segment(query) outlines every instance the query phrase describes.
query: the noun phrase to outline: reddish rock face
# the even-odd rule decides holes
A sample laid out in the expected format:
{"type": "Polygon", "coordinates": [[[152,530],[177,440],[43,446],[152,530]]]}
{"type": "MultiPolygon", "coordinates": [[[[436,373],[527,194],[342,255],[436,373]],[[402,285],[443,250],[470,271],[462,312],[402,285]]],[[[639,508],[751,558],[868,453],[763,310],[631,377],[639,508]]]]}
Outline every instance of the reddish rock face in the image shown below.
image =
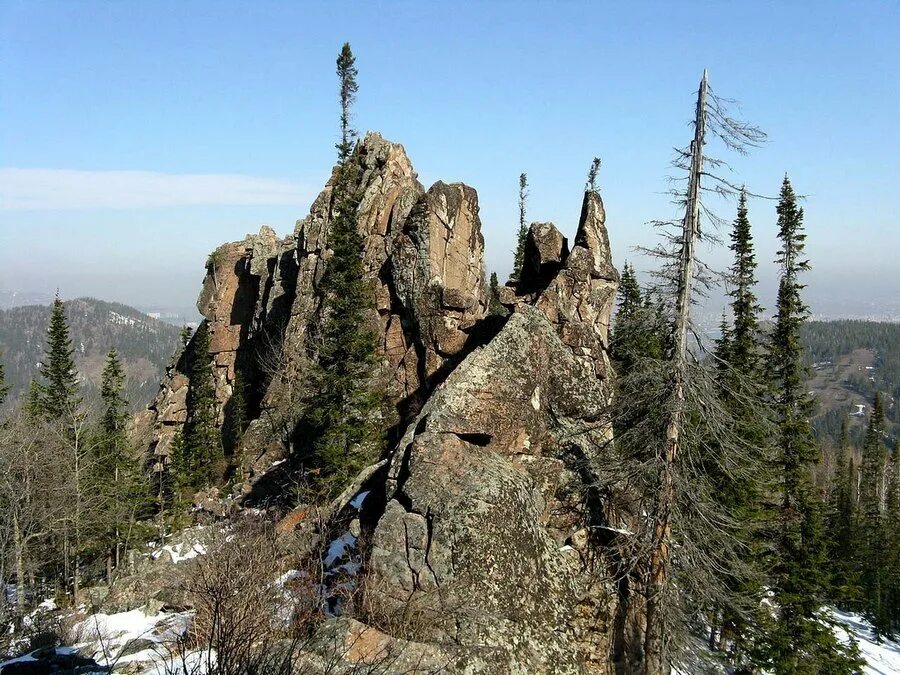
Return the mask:
{"type": "MultiPolygon", "coordinates": [[[[471,672],[600,672],[605,664],[614,589],[610,588],[590,536],[597,480],[593,471],[612,435],[602,413],[610,403],[612,374],[607,353],[608,327],[619,275],[612,264],[602,201],[596,193],[586,193],[573,247],[551,223],[534,223],[527,238],[524,270],[517,285],[501,288],[501,301],[514,313],[488,332],[483,239],[476,191],[462,184],[436,183],[425,193],[402,147],[369,133],[355,151],[359,180],[358,229],[364,240],[363,266],[375,300],[371,320],[376,329],[388,402],[383,415],[400,440],[382,460],[354,482],[377,496],[378,511],[353,521],[369,545],[363,571],[367,602],[388,614],[412,606],[420,612],[415,641],[361,624],[329,624],[337,640],[351,630],[376,635],[379,641],[439,658],[449,643],[456,663],[471,663],[471,672]]],[[[245,475],[262,470],[290,450],[311,346],[309,336],[321,313],[320,281],[330,253],[327,245],[334,198],[330,181],[291,236],[280,241],[270,229],[217,249],[208,266],[198,306],[208,323],[222,422],[238,375],[251,381],[250,424],[243,441],[245,475]]],[[[175,364],[154,406],[156,466],[163,467],[174,432],[184,423],[188,376],[175,364]]],[[[303,521],[299,511],[279,526],[287,532],[303,521]]]]}

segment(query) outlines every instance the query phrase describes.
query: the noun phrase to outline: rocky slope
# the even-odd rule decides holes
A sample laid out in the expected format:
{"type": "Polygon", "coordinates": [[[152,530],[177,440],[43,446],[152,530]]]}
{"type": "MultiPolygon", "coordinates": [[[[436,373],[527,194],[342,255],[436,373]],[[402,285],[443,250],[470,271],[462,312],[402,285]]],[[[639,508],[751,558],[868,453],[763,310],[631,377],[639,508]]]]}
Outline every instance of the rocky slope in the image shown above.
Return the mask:
{"type": "MultiPolygon", "coordinates": [[[[366,660],[353,646],[364,642],[390,646],[425,667],[463,672],[605,672],[614,652],[620,651],[623,619],[596,536],[606,521],[596,472],[612,436],[603,415],[610,403],[612,374],[607,351],[608,328],[618,277],[612,264],[602,201],[596,193],[586,193],[573,246],[551,223],[534,223],[528,236],[525,268],[518,286],[502,288],[501,300],[511,312],[509,318],[487,317],[483,240],[476,191],[466,185],[438,183],[424,191],[402,147],[370,133],[358,146],[354,159],[360,166],[358,227],[365,240],[364,264],[376,301],[380,353],[388,395],[384,416],[391,429],[391,448],[378,464],[366,470],[333,507],[329,532],[348,526],[361,569],[353,587],[365,597],[354,617],[334,617],[321,630],[322,649],[333,654],[334,643],[344,643],[345,660],[366,660]]],[[[259,504],[272,460],[291,457],[299,394],[302,387],[309,331],[320,318],[318,285],[326,259],[332,192],[330,182],[291,235],[280,241],[270,229],[221,247],[211,258],[198,307],[210,324],[221,421],[225,424],[236,380],[247,384],[250,425],[234,453],[244,467],[246,502],[259,504]]],[[[163,470],[172,436],[184,420],[188,378],[182,362],[172,367],[151,410],[153,435],[150,450],[163,470]]],[[[300,511],[281,530],[305,526],[300,511]]],[[[305,665],[315,671],[316,653],[310,650],[305,665]]]]}

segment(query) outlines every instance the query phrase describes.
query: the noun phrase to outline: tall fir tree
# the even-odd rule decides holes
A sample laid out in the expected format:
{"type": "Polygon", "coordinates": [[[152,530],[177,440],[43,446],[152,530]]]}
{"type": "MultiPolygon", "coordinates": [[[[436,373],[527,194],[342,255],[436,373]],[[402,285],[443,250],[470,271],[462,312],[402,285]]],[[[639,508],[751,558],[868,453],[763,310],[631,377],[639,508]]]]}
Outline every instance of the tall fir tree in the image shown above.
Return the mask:
{"type": "Polygon", "coordinates": [[[853,488],[854,470],[847,420],[842,421],[840,445],[836,453],[835,464],[829,492],[827,512],[828,552],[828,562],[830,570],[830,594],[837,606],[845,610],[853,608],[859,594],[858,581],[858,552],[855,545],[856,530],[855,526],[856,520],[855,505],[852,492],[853,488]]]}
{"type": "Polygon", "coordinates": [[[731,298],[732,320],[732,331],[729,360],[735,369],[748,375],[754,380],[758,380],[761,352],[759,329],[759,316],[762,309],[759,305],[754,291],[757,281],[755,276],[757,265],[755,258],[750,222],[748,216],[746,189],[742,189],[740,194],[737,215],[732,228],[730,249],[735,257],[730,272],[731,289],[728,294],[731,298]]]}
{"type": "MultiPolygon", "coordinates": [[[[743,449],[739,457],[724,458],[731,467],[711,464],[707,467],[715,487],[715,498],[737,522],[733,536],[742,548],[748,572],[743,579],[725,579],[733,597],[761,600],[763,596],[764,561],[762,555],[767,546],[762,530],[770,517],[763,498],[771,489],[772,478],[761,470],[769,465],[766,454],[769,443],[767,425],[759,421],[766,407],[765,398],[768,389],[761,367],[762,344],[759,329],[759,314],[761,310],[756,298],[756,264],[747,206],[747,192],[742,189],[730,239],[733,262],[729,273],[731,321],[723,314],[715,350],[717,384],[722,403],[736,422],[736,434],[743,449]],[[753,471],[738,469],[750,455],[758,458],[753,471]]],[[[749,621],[739,606],[731,604],[719,608],[716,614],[721,622],[721,643],[729,648],[738,661],[746,659],[752,643],[761,639],[755,632],[755,622],[749,621]]]]}
{"type": "Polygon", "coordinates": [[[124,395],[125,371],[115,349],[110,348],[101,378],[101,387],[102,415],[100,425],[100,440],[99,444],[101,460],[114,474],[118,469],[124,469],[129,462],[126,427],[128,416],[128,403],[124,395]]]}
{"type": "Polygon", "coordinates": [[[818,449],[814,441],[809,420],[812,404],[806,388],[807,370],[804,364],[799,330],[809,314],[802,297],[801,274],[810,268],[804,254],[806,236],[803,224],[803,212],[789,179],[785,175],[777,207],[780,248],[776,261],[780,269],[776,319],[770,345],[769,362],[775,394],[773,403],[776,416],[779,480],[781,493],[771,583],[778,616],[768,632],[763,659],[777,673],[851,673],[858,665],[858,655],[838,642],[820,611],[827,582],[824,561],[822,506],[810,476],[810,467],[818,458],[818,449]]]}
{"type": "Polygon", "coordinates": [[[218,427],[218,408],[216,399],[213,366],[210,357],[210,338],[208,322],[204,321],[200,324],[190,344],[190,382],[187,397],[187,416],[181,441],[173,454],[177,483],[184,487],[195,488],[214,480],[216,464],[223,454],[221,434],[218,427]]]}
{"type": "Polygon", "coordinates": [[[44,358],[39,369],[44,382],[39,383],[39,405],[41,416],[47,420],[58,420],[73,413],[81,401],[78,395],[78,377],[74,362],[74,353],[63,303],[57,294],[52,306],[47,335],[47,340],[44,358]]]}
{"type": "Polygon", "coordinates": [[[97,482],[107,494],[109,507],[108,511],[106,539],[109,553],[107,564],[108,575],[119,565],[122,552],[127,544],[128,534],[134,532],[134,524],[149,501],[148,487],[140,470],[140,465],[129,444],[127,428],[128,416],[128,402],[125,396],[125,371],[116,349],[110,348],[101,378],[101,399],[102,409],[96,445],[98,457],[95,467],[97,482]]]}
{"type": "Polygon", "coordinates": [[[889,625],[889,632],[895,636],[900,635],[900,438],[894,443],[891,476],[887,501],[886,527],[887,543],[887,558],[885,567],[886,575],[886,605],[888,609],[889,625]]]}
{"type": "Polygon", "coordinates": [[[492,316],[504,316],[507,312],[504,306],[500,303],[499,294],[499,282],[496,272],[491,272],[489,279],[489,314],[492,316]]]}
{"type": "Polygon", "coordinates": [[[860,582],[864,611],[879,636],[890,635],[890,612],[887,599],[888,553],[888,541],[885,484],[887,454],[884,442],[884,406],[880,391],[875,397],[863,447],[859,502],[860,582]]]}
{"type": "Polygon", "coordinates": [[[617,297],[617,308],[610,342],[612,355],[621,370],[628,370],[633,366],[636,359],[648,355],[647,343],[654,329],[650,308],[644,306],[641,291],[633,267],[626,261],[623,266],[617,297]]]}
{"type": "Polygon", "coordinates": [[[358,166],[353,160],[353,141],[357,135],[351,124],[351,110],[358,90],[355,59],[349,45],[345,43],[337,60],[341,111],[341,142],[337,145],[339,162],[333,191],[333,207],[329,235],[329,247],[331,251],[320,286],[323,298],[322,324],[316,337],[315,362],[312,372],[313,396],[307,420],[312,429],[313,444],[311,461],[320,468],[321,486],[332,492],[338,491],[361,468],[378,456],[384,438],[380,417],[382,395],[377,383],[376,337],[372,320],[374,309],[373,289],[364,276],[362,256],[364,243],[358,231],[357,212],[360,196],[358,192],[358,166]]]}
{"type": "Polygon", "coordinates": [[[512,274],[510,276],[510,281],[519,281],[524,261],[525,244],[528,233],[528,228],[526,224],[526,202],[528,194],[527,188],[528,186],[526,173],[521,173],[519,177],[519,191],[518,196],[519,218],[519,224],[517,234],[517,244],[514,253],[514,262],[512,274]]]}

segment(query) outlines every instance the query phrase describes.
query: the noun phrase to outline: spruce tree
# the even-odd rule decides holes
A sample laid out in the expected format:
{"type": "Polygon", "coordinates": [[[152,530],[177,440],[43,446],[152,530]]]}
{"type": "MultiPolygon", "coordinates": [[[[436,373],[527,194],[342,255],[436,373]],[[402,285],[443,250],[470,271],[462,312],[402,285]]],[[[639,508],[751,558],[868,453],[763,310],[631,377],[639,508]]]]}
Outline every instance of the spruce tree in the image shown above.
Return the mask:
{"type": "Polygon", "coordinates": [[[191,343],[190,381],[187,399],[187,419],[184,426],[183,438],[179,452],[175,453],[175,465],[178,483],[186,487],[195,488],[212,481],[215,475],[215,464],[222,456],[222,439],[217,425],[218,414],[213,367],[209,352],[210,339],[208,322],[204,321],[198,328],[191,343]]]}
{"type": "Polygon", "coordinates": [[[40,373],[44,381],[39,384],[41,416],[47,420],[57,420],[74,411],[81,401],[78,395],[78,379],[73,357],[74,353],[63,303],[57,294],[52,307],[48,329],[45,356],[40,367],[40,373]]]}
{"type": "Polygon", "coordinates": [[[506,308],[500,303],[499,296],[499,282],[496,272],[492,272],[489,279],[489,314],[492,316],[502,316],[506,315],[506,308]]]}
{"type": "Polygon", "coordinates": [[[894,443],[891,477],[887,499],[886,528],[886,546],[887,552],[885,568],[886,604],[889,621],[889,632],[895,636],[900,635],[900,438],[894,443]]]}
{"type": "Polygon", "coordinates": [[[526,224],[526,200],[528,195],[527,188],[527,174],[521,173],[519,177],[519,194],[518,198],[519,214],[519,225],[517,235],[517,245],[514,254],[514,265],[510,280],[515,281],[519,281],[524,261],[525,242],[528,234],[528,228],[526,224]]]}
{"type": "Polygon", "coordinates": [[[776,319],[770,346],[769,363],[775,392],[774,409],[776,414],[778,462],[780,488],[779,529],[776,537],[771,584],[778,617],[769,632],[764,660],[778,673],[852,672],[858,663],[856,655],[841,646],[819,612],[827,582],[824,566],[822,507],[810,476],[810,467],[819,457],[809,421],[812,404],[806,388],[807,370],[804,364],[799,330],[809,314],[802,297],[801,273],[810,268],[804,256],[805,239],[803,213],[789,179],[785,175],[777,208],[780,248],[776,261],[780,269],[776,319]]]}
{"type": "Polygon", "coordinates": [[[41,419],[43,415],[43,405],[40,385],[36,379],[32,379],[22,407],[23,412],[26,418],[32,421],[36,421],[41,419]]]}
{"type": "Polygon", "coordinates": [[[757,266],[754,251],[750,224],[748,214],[746,190],[742,189],[740,195],[737,216],[732,229],[730,250],[735,254],[730,276],[732,287],[730,291],[733,326],[731,340],[729,361],[736,370],[757,379],[760,358],[759,315],[762,310],[758,303],[754,290],[757,283],[755,273],[757,266]]]}
{"type": "Polygon", "coordinates": [[[617,308],[610,342],[612,355],[621,370],[628,370],[633,366],[636,359],[647,354],[646,344],[649,332],[653,330],[650,311],[643,306],[641,291],[633,267],[626,261],[623,266],[617,298],[617,308]]]}
{"type": "Polygon", "coordinates": [[[827,515],[828,547],[828,556],[830,572],[830,595],[841,609],[850,609],[858,596],[857,552],[855,545],[855,506],[852,494],[854,472],[847,420],[842,421],[840,446],[837,450],[834,471],[829,492],[827,515]]]}
{"type": "Polygon", "coordinates": [[[115,349],[110,348],[101,378],[101,386],[102,416],[100,426],[100,450],[103,461],[114,473],[117,469],[124,468],[128,457],[126,427],[128,415],[128,403],[124,395],[125,372],[115,349]]]}
{"type": "Polygon", "coordinates": [[[101,379],[101,396],[102,410],[96,446],[99,459],[96,464],[98,485],[102,485],[108,496],[109,504],[107,537],[109,546],[108,571],[118,567],[120,556],[127,539],[125,528],[126,523],[133,523],[148,501],[146,486],[140,471],[138,460],[130,450],[127,431],[128,411],[128,402],[124,394],[125,372],[116,350],[110,347],[101,379]]]}
{"type": "Polygon", "coordinates": [[[344,45],[336,63],[340,85],[341,125],[341,141],[337,146],[339,162],[333,188],[333,208],[328,241],[331,251],[319,289],[323,296],[322,324],[316,338],[315,364],[312,370],[313,396],[307,418],[314,438],[311,461],[321,469],[321,483],[326,490],[336,492],[361,468],[378,456],[384,438],[380,420],[381,392],[375,383],[377,367],[375,330],[372,324],[374,301],[371,285],[364,279],[363,244],[357,225],[358,193],[358,167],[352,155],[356,132],[351,125],[351,109],[357,91],[355,59],[348,43],[344,45]]]}
{"type": "MultiPolygon", "coordinates": [[[[764,394],[768,390],[760,368],[762,347],[759,329],[759,308],[754,291],[756,263],[748,216],[746,191],[742,190],[739,197],[737,216],[732,227],[730,248],[734,256],[730,272],[731,320],[723,315],[714,354],[718,389],[723,404],[736,422],[736,432],[746,454],[752,453],[761,459],[769,442],[765,425],[759,422],[765,408],[764,394]]],[[[735,540],[742,546],[749,573],[741,581],[725,579],[733,597],[762,599],[764,563],[761,556],[767,545],[760,531],[768,519],[763,496],[769,491],[771,479],[760,470],[770,462],[759,461],[755,472],[729,470],[727,466],[711,464],[707,468],[715,486],[715,498],[738,523],[734,530],[735,540]]],[[[731,641],[732,652],[744,654],[752,641],[760,637],[753,635],[753,623],[747,621],[738,607],[727,604],[719,610],[723,637],[731,641]]],[[[725,458],[727,463],[739,465],[743,458],[725,458]]]]}
{"type": "Polygon", "coordinates": [[[884,409],[882,395],[877,392],[870,417],[863,450],[859,501],[860,581],[865,615],[869,618],[878,636],[890,635],[890,614],[887,601],[887,584],[888,544],[887,518],[884,507],[886,500],[884,476],[886,472],[886,450],[884,444],[884,409]]]}

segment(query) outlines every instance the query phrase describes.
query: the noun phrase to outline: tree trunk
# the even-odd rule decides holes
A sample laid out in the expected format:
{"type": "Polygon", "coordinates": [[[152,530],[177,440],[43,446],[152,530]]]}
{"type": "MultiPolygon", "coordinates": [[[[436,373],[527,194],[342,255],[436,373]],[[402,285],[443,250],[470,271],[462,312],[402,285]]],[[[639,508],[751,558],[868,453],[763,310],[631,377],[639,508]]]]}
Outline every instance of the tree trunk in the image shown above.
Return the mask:
{"type": "Polygon", "coordinates": [[[24,558],[24,540],[19,522],[18,513],[14,511],[13,516],[15,566],[16,568],[16,621],[19,623],[24,615],[25,605],[25,581],[24,558]]]}
{"type": "Polygon", "coordinates": [[[671,518],[675,500],[674,473],[680,446],[683,423],[687,374],[688,338],[695,258],[694,248],[699,231],[700,205],[700,185],[706,116],[707,76],[705,70],[698,94],[695,122],[695,136],[691,146],[691,161],[686,208],[683,224],[673,332],[672,377],[672,390],[669,416],[665,428],[665,451],[659,479],[659,493],[655,518],[653,540],[648,569],[644,674],[649,675],[664,675],[671,670],[665,650],[664,592],[668,583],[671,551],[671,518]]]}

